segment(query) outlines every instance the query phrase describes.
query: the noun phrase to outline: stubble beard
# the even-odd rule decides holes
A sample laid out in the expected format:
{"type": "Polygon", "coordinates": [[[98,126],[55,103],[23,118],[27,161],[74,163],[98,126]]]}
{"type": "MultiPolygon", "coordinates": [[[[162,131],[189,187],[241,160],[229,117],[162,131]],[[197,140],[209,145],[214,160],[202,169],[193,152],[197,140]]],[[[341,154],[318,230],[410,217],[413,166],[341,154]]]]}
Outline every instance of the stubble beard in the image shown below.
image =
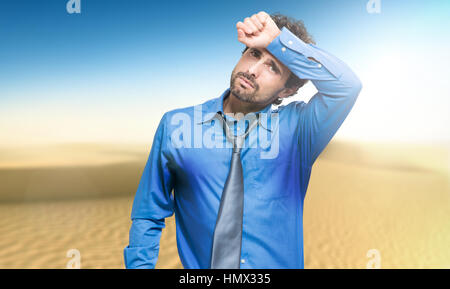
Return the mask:
{"type": "Polygon", "coordinates": [[[234,95],[240,100],[244,102],[251,103],[259,103],[256,99],[256,95],[259,89],[259,86],[249,77],[245,73],[239,72],[235,73],[232,73],[232,76],[230,82],[230,92],[234,95]],[[238,83],[239,79],[239,77],[243,78],[250,82],[252,84],[253,88],[246,88],[242,86],[238,83]]]}

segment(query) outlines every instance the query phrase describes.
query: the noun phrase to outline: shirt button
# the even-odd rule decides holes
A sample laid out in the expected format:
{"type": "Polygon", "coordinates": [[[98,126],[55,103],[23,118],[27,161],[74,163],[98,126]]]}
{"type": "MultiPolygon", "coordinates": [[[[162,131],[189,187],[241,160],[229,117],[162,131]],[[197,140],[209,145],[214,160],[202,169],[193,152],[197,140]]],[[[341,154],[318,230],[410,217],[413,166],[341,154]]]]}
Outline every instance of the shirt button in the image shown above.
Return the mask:
{"type": "Polygon", "coordinates": [[[288,42],[289,45],[292,45],[293,43],[290,39],[288,42]]]}
{"type": "Polygon", "coordinates": [[[317,67],[320,68],[323,66],[320,64],[318,64],[317,67]]]}
{"type": "Polygon", "coordinates": [[[284,53],[286,49],[287,48],[283,47],[281,49],[284,53]]]}
{"type": "Polygon", "coordinates": [[[241,263],[244,264],[245,263],[245,259],[241,259],[241,263]]]}

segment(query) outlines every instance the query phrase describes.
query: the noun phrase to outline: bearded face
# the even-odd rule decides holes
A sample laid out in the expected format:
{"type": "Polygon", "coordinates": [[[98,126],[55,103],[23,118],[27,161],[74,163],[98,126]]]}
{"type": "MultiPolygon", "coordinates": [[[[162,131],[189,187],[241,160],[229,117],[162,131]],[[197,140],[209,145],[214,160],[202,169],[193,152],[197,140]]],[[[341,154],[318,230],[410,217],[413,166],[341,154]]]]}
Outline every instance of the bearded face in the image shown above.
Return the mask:
{"type": "Polygon", "coordinates": [[[284,86],[290,74],[290,70],[280,62],[267,51],[264,49],[249,48],[244,53],[232,73],[230,83],[230,92],[243,102],[257,104],[269,104],[273,102],[285,88],[284,86]]]}

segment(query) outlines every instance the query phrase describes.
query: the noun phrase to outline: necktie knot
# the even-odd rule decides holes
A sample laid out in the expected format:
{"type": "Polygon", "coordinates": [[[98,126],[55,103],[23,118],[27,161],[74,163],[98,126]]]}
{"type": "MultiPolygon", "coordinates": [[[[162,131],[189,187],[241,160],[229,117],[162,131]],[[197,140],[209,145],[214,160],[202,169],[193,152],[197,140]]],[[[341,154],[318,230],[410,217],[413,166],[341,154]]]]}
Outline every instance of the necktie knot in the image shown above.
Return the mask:
{"type": "MultiPolygon", "coordinates": [[[[258,124],[259,118],[259,114],[256,114],[250,121],[244,133],[240,135],[235,135],[232,128],[230,128],[230,127],[224,116],[220,111],[218,114],[219,116],[220,121],[221,119],[223,129],[226,136],[227,140],[233,144],[233,152],[240,152],[245,142],[246,137],[248,136],[253,129],[258,124]]],[[[234,121],[234,124],[237,125],[237,121],[234,121]]]]}

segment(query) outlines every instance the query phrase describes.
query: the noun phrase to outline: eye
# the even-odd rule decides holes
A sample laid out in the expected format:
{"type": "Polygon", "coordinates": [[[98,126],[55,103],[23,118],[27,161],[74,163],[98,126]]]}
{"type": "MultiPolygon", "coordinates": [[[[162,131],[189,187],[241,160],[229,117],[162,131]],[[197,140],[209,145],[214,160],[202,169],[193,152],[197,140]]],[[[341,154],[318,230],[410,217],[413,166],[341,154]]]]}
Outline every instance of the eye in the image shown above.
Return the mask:
{"type": "Polygon", "coordinates": [[[252,56],[257,57],[259,56],[257,55],[259,55],[257,51],[253,50],[251,50],[250,53],[252,56]]]}
{"type": "Polygon", "coordinates": [[[272,64],[269,64],[269,70],[273,73],[274,73],[278,74],[279,72],[277,68],[272,64]]]}

